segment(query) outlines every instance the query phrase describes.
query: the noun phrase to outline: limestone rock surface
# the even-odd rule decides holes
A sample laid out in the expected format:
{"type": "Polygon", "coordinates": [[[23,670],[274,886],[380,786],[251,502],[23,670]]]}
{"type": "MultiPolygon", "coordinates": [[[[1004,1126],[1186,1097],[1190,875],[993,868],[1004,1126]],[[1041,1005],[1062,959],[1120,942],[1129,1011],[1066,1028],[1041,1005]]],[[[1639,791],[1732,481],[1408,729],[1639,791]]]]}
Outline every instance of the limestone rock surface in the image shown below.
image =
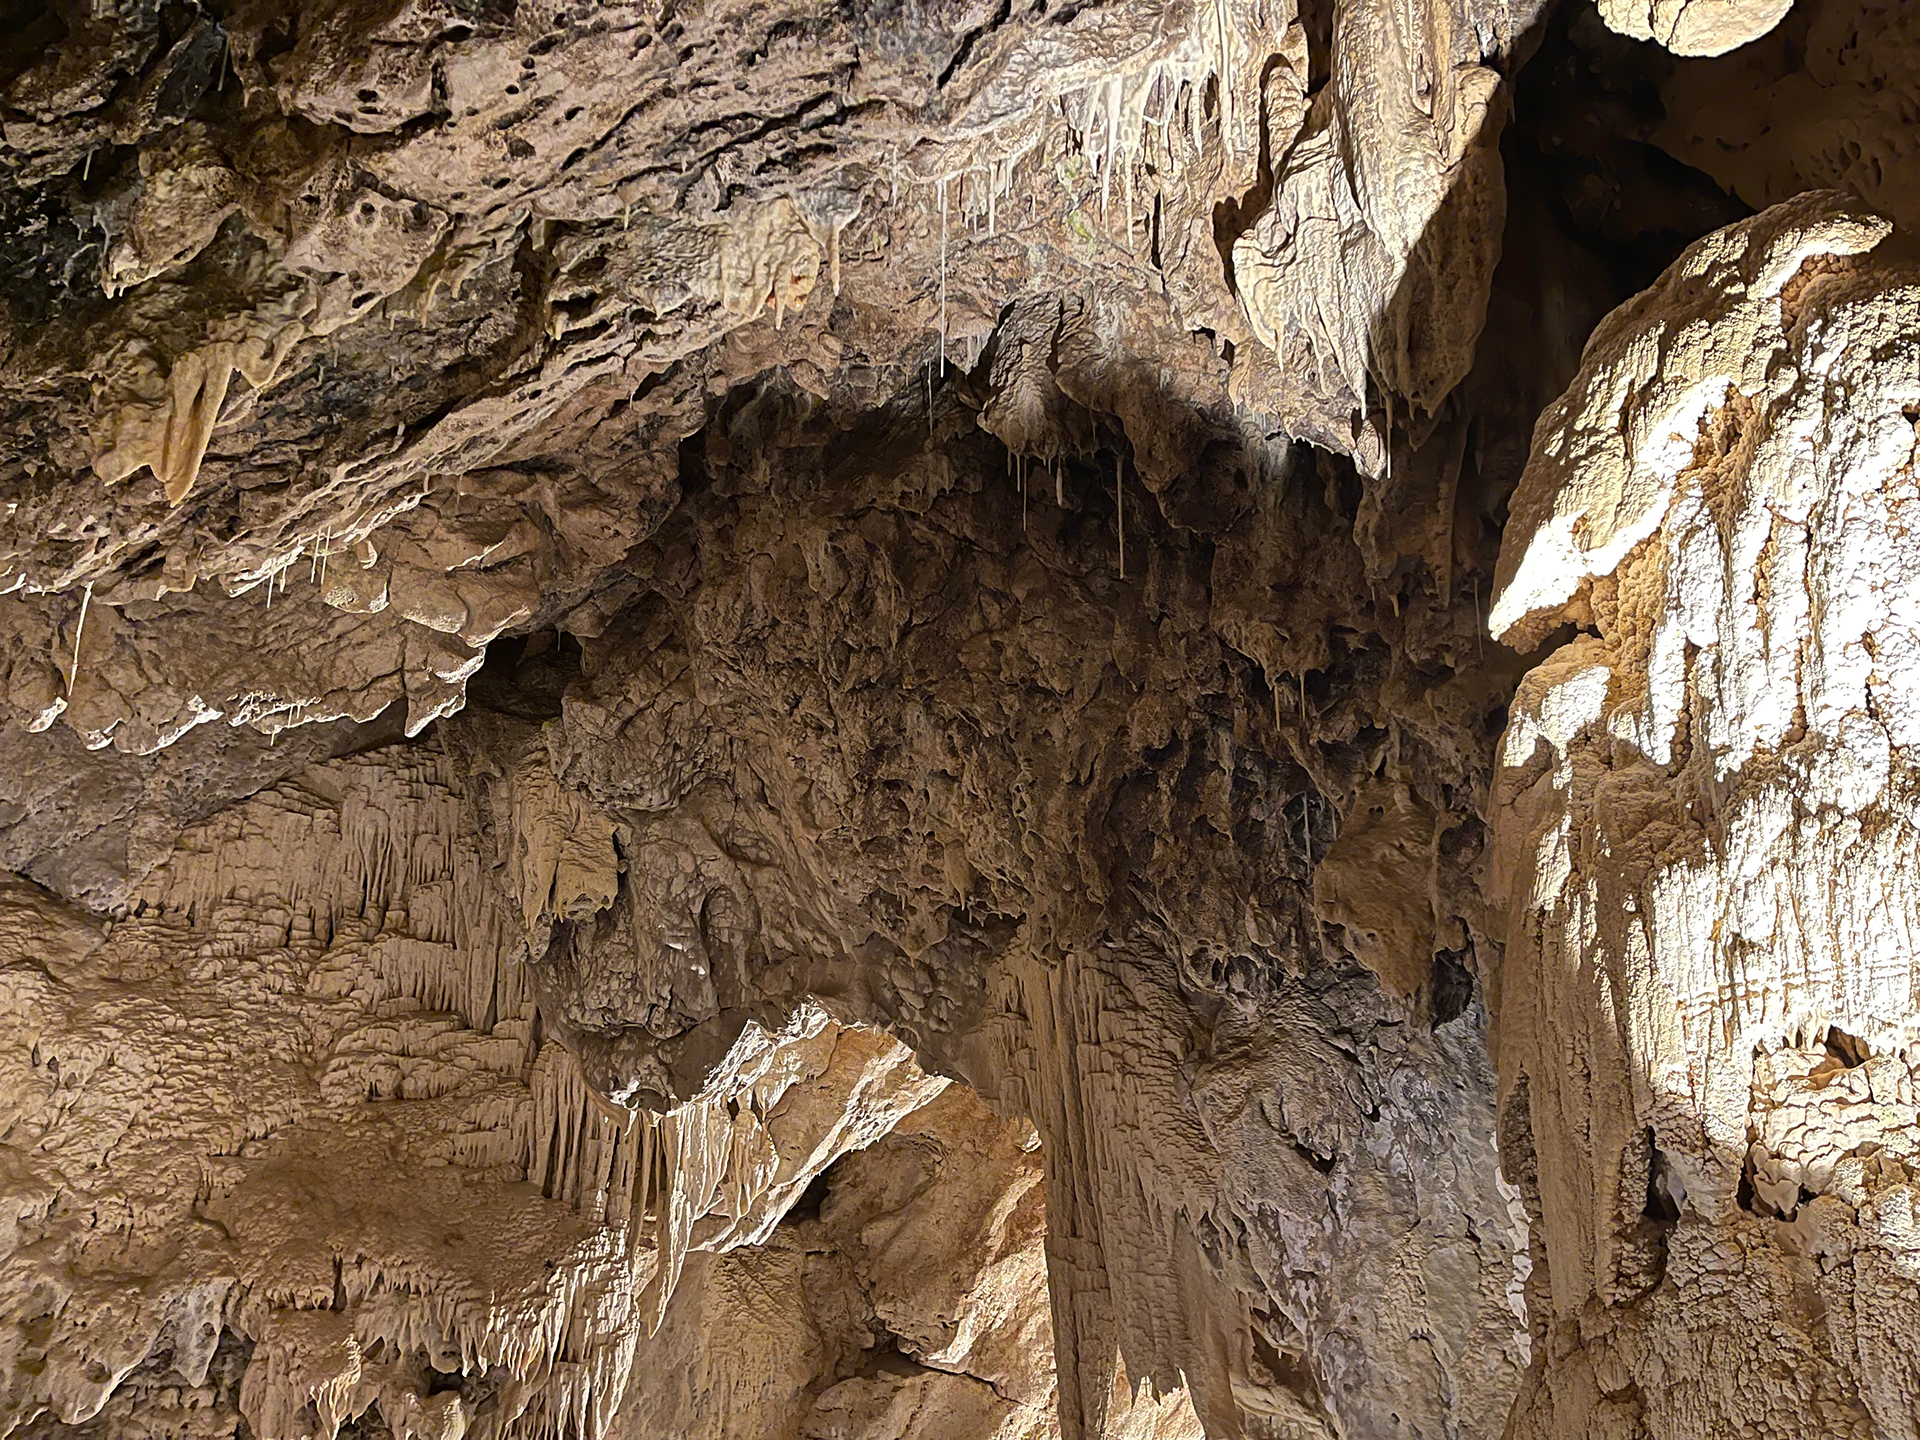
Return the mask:
{"type": "Polygon", "coordinates": [[[1813,188],[1844,188],[1910,230],[1920,219],[1914,179],[1920,155],[1909,120],[1920,101],[1920,20],[1911,7],[1895,3],[1803,3],[1764,41],[1675,74],[1664,87],[1663,144],[1760,208],[1813,188]]]}
{"type": "Polygon", "coordinates": [[[1916,348],[1915,12],[1893,0],[928,0],[649,4],[604,0],[55,0],[0,9],[0,1436],[25,1440],[723,1440],[1713,1440],[1915,1432],[1913,814],[1916,348]]]}
{"type": "Polygon", "coordinates": [[[1779,24],[1793,4],[1793,0],[1599,0],[1599,14],[1611,28],[1636,39],[1656,41],[1680,56],[1718,56],[1762,37],[1779,24]]]}
{"type": "Polygon", "coordinates": [[[1890,227],[1843,197],[1812,193],[1692,247],[1652,289],[1600,325],[1573,388],[1545,414],[1512,508],[1492,624],[1512,636],[1570,619],[1582,629],[1520,682],[1495,788],[1496,874],[1511,903],[1499,1054],[1507,1119],[1530,1138],[1539,1227],[1531,1294],[1543,1357],[1516,1412],[1513,1434],[1824,1434],[1894,1435],[1915,1424],[1908,1321],[1915,1304],[1906,1060],[1914,1021],[1912,822],[1903,776],[1915,713],[1910,558],[1903,508],[1913,503],[1920,392],[1920,295],[1914,271],[1878,253],[1890,227]]]}

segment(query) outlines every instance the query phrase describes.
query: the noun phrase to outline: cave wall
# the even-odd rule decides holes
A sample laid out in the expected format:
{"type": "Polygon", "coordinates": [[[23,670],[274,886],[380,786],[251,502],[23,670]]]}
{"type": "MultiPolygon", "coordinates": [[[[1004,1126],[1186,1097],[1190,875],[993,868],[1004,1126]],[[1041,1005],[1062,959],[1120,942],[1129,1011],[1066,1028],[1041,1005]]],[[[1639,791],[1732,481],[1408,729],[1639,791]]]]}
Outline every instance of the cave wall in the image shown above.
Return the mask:
{"type": "Polygon", "coordinates": [[[1906,786],[1907,528],[1920,383],[1909,164],[1920,50],[1904,7],[1875,0],[1222,0],[1205,4],[553,5],[466,0],[0,6],[0,608],[0,1377],[0,1434],[373,1440],[746,1434],[840,1440],[1902,1435],[1914,1420],[1906,786]]]}
{"type": "Polygon", "coordinates": [[[1518,1411],[1514,1434],[1779,1432],[1810,1422],[1828,1434],[1891,1435],[1913,1426],[1910,1128],[1910,810],[1905,795],[1912,576],[1902,513],[1913,490],[1920,379],[1915,271],[1886,252],[1888,222],[1837,195],[1813,193],[1699,242],[1650,290],[1596,331],[1575,386],[1543,416],[1532,463],[1514,498],[1491,623],[1522,642],[1569,618],[1582,630],[1521,681],[1494,791],[1501,856],[1493,868],[1511,903],[1499,1046],[1505,1104],[1534,1141],[1548,1363],[1518,1411]]]}

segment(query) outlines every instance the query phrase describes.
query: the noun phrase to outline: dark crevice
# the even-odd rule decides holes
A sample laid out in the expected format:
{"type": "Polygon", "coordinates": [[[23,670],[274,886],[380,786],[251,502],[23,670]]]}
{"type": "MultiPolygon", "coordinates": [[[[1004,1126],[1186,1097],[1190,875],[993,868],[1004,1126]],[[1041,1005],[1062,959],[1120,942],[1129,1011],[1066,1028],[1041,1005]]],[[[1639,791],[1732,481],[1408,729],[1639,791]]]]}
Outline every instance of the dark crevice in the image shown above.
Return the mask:
{"type": "Polygon", "coordinates": [[[1436,1030],[1462,1016],[1472,1003],[1474,994],[1474,979],[1467,965],[1467,952],[1458,950],[1441,950],[1433,956],[1430,1000],[1431,1028],[1436,1030]]]}
{"type": "Polygon", "coordinates": [[[1011,14],[1011,0],[1000,0],[999,6],[987,24],[967,32],[952,58],[941,71],[936,82],[938,88],[944,89],[958,72],[968,64],[977,45],[983,36],[1006,24],[1011,14]]]}
{"type": "Polygon", "coordinates": [[[1513,82],[1514,112],[1504,146],[1511,185],[1532,186],[1568,234],[1608,263],[1612,292],[1621,300],[1644,289],[1694,240],[1754,212],[1703,173],[1675,159],[1651,141],[1665,115],[1659,89],[1677,62],[1664,48],[1622,37],[1601,24],[1588,5],[1568,3],[1552,7],[1538,49],[1513,82]]]}
{"type": "Polygon", "coordinates": [[[1828,1029],[1822,1043],[1826,1054],[1844,1068],[1857,1068],[1872,1058],[1873,1053],[1866,1043],[1835,1026],[1828,1029]]]}

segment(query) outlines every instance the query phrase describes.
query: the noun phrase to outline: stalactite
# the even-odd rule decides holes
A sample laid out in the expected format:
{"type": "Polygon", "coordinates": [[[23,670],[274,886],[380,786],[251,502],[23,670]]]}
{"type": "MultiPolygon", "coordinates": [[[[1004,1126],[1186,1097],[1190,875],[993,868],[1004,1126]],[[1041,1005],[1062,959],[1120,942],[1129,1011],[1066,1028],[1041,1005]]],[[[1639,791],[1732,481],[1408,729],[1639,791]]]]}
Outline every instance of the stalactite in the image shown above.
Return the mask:
{"type": "Polygon", "coordinates": [[[948,256],[947,224],[948,210],[948,178],[942,175],[935,183],[939,213],[939,297],[940,315],[939,338],[939,365],[941,377],[945,376],[948,326],[948,296],[947,292],[948,256]]]}

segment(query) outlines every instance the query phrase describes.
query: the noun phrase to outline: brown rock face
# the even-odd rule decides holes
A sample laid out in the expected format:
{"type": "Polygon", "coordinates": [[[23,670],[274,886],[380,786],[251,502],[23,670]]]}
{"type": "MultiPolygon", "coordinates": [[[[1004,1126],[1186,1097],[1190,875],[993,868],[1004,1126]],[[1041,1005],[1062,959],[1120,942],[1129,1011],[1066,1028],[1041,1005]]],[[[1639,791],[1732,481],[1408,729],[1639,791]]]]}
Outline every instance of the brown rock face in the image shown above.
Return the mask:
{"type": "Polygon", "coordinates": [[[0,14],[0,1437],[416,1440],[1722,1440],[1915,1432],[1916,974],[1914,521],[1920,313],[1909,226],[1920,33],[1907,6],[1860,0],[1241,0],[679,6],[477,0],[78,0],[0,14]]]}

